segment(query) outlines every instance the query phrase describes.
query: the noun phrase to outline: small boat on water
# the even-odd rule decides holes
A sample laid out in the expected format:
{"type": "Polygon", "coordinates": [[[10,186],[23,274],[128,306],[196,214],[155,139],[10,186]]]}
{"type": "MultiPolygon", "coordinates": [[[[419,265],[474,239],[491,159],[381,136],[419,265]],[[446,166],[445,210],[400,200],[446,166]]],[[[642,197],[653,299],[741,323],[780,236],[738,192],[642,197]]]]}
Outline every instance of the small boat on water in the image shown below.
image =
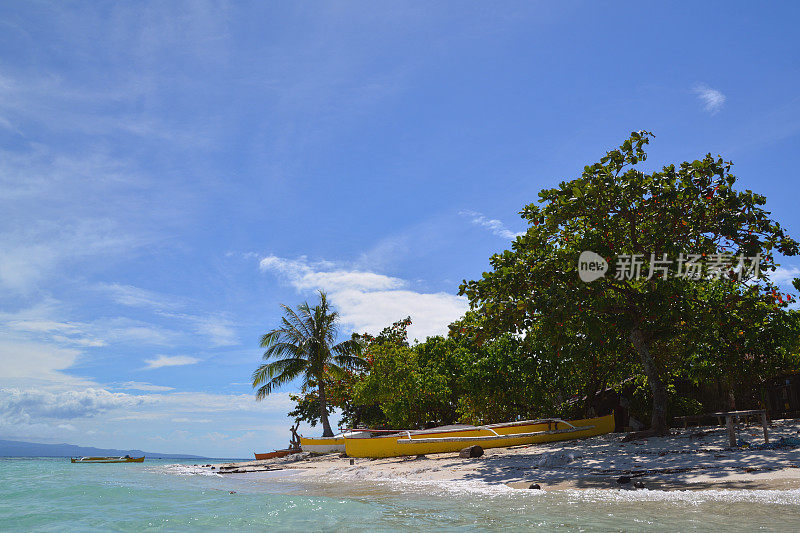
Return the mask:
{"type": "Polygon", "coordinates": [[[533,420],[478,426],[461,426],[418,430],[384,431],[377,435],[375,430],[364,430],[358,435],[343,434],[344,450],[349,457],[379,458],[455,452],[472,445],[478,445],[484,448],[505,447],[577,439],[600,435],[612,432],[615,426],[613,414],[605,416],[587,419],[568,421],[556,418],[533,420]]]}
{"type": "Polygon", "coordinates": [[[134,458],[127,455],[122,457],[85,457],[71,458],[71,463],[141,463],[144,461],[145,457],[134,458]]]}
{"type": "Polygon", "coordinates": [[[284,457],[293,454],[298,453],[302,451],[301,449],[284,449],[282,450],[276,450],[272,452],[262,453],[254,453],[255,459],[260,460],[276,458],[284,457]]]}

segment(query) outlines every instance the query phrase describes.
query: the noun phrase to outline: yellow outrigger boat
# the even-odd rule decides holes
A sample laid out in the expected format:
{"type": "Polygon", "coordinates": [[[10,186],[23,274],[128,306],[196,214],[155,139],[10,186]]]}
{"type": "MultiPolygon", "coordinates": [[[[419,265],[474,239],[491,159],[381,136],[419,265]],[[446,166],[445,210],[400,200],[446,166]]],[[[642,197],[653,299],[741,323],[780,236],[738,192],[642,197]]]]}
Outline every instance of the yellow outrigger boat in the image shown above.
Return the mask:
{"type": "Polygon", "coordinates": [[[446,429],[396,431],[388,435],[343,437],[346,452],[348,456],[360,458],[379,458],[453,452],[458,451],[471,445],[479,445],[484,448],[505,447],[577,439],[600,435],[612,432],[615,426],[613,414],[601,417],[570,421],[555,418],[446,429]]]}
{"type": "Polygon", "coordinates": [[[141,463],[144,461],[145,457],[134,458],[129,456],[125,456],[123,457],[87,457],[71,458],[71,463],[141,463]]]}

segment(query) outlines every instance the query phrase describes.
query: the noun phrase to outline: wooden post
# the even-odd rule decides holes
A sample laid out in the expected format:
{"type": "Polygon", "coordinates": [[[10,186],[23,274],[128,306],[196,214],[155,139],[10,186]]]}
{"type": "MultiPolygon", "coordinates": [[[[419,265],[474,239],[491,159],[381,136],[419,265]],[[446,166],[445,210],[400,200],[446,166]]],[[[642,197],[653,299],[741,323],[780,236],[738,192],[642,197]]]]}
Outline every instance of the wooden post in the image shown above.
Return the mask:
{"type": "Polygon", "coordinates": [[[765,410],[761,412],[761,416],[764,434],[764,438],[765,444],[769,443],[768,431],[768,427],[766,411],[765,410]]]}
{"type": "Polygon", "coordinates": [[[737,443],[736,440],[736,435],[733,420],[733,416],[729,414],[726,417],[726,425],[729,439],[729,443],[731,447],[735,447],[737,443]]]}

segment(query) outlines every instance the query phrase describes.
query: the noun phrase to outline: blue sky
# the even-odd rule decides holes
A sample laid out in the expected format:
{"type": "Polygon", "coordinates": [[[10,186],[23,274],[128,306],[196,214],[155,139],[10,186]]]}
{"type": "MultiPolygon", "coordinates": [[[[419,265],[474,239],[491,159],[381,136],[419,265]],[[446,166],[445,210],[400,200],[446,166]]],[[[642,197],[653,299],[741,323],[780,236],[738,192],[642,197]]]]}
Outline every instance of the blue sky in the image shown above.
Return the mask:
{"type": "MultiPolygon", "coordinates": [[[[516,213],[543,188],[573,177],[636,129],[655,131],[648,166],[690,159],[712,152],[733,160],[742,186],[765,194],[775,217],[797,238],[800,234],[797,169],[800,165],[800,50],[795,27],[800,10],[795,4],[673,2],[668,4],[568,2],[433,2],[83,3],[5,2],[0,11],[0,437],[241,457],[287,444],[289,388],[258,404],[247,381],[259,359],[258,338],[279,318],[279,303],[294,305],[325,288],[342,314],[346,331],[373,331],[411,314],[416,338],[442,332],[467,306],[456,294],[459,281],[481,275],[492,252],[503,250],[524,225],[516,213]]],[[[787,260],[780,275],[787,280],[800,263],[787,260]]]]}

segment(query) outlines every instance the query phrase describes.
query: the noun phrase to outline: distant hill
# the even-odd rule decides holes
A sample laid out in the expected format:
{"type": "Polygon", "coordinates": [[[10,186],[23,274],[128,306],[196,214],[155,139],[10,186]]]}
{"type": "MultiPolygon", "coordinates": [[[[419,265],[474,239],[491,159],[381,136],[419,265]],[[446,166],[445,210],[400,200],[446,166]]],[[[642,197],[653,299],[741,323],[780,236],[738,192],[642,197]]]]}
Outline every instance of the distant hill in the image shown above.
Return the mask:
{"type": "Polygon", "coordinates": [[[141,457],[173,459],[185,458],[192,459],[207,459],[207,457],[182,454],[169,454],[130,449],[123,450],[117,449],[104,449],[92,447],[85,447],[67,444],[53,444],[35,443],[18,441],[0,440],[0,457],[65,457],[88,456],[120,456],[129,455],[133,457],[141,457]]]}

